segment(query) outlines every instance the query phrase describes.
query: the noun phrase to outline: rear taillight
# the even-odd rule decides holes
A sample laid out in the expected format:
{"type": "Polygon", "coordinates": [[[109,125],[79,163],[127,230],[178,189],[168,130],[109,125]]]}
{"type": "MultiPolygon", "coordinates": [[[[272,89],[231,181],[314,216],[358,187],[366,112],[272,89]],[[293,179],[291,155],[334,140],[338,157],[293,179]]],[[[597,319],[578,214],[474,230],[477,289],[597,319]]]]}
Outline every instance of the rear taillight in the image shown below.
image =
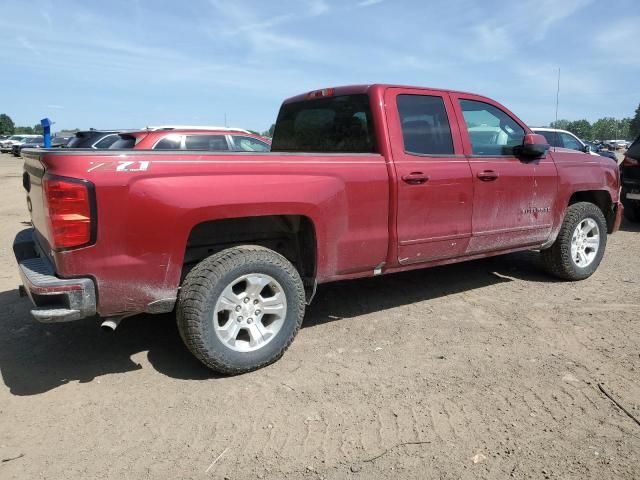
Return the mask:
{"type": "Polygon", "coordinates": [[[50,237],[50,242],[53,249],[58,250],[81,247],[93,242],[94,225],[93,210],[93,193],[91,184],[78,180],[53,177],[44,177],[44,199],[50,237]]]}
{"type": "Polygon", "coordinates": [[[638,160],[625,156],[624,161],[623,159],[622,165],[628,167],[638,166],[640,163],[638,160]]]}

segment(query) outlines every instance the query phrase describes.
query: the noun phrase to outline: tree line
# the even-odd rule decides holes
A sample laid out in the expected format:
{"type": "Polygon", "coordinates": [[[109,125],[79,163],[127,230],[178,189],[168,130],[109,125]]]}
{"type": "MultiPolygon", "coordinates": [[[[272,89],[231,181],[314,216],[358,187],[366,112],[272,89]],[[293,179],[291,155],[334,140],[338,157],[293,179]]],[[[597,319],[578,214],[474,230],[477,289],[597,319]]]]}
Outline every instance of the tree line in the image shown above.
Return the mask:
{"type": "Polygon", "coordinates": [[[4,113],[0,115],[0,134],[43,134],[43,129],[42,125],[38,124],[31,126],[16,126],[10,116],[4,113]]]}
{"type": "Polygon", "coordinates": [[[607,117],[601,118],[591,123],[585,119],[572,121],[564,119],[551,122],[550,127],[569,131],[584,140],[600,140],[600,141],[617,139],[622,140],[633,140],[640,135],[640,105],[639,105],[633,118],[626,118],[618,119],[611,117],[607,117]]]}

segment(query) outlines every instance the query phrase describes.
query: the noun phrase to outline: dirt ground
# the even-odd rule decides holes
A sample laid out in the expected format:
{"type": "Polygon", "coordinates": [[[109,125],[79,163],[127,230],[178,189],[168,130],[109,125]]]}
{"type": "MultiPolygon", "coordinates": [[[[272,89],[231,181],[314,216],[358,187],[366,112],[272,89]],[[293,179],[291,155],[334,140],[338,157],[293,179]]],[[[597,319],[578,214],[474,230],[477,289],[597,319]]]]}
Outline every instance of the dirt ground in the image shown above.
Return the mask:
{"type": "Polygon", "coordinates": [[[21,183],[21,160],[0,155],[0,371],[0,479],[152,479],[256,478],[365,479],[390,478],[424,479],[527,478],[570,479],[640,479],[640,427],[598,390],[599,383],[637,418],[640,411],[640,226],[624,223],[622,231],[610,237],[604,261],[595,276],[578,283],[560,283],[542,273],[534,252],[415,272],[321,287],[295,342],[281,361],[260,371],[232,378],[216,377],[192,358],[180,341],[173,318],[146,316],[127,319],[112,336],[99,330],[96,319],[56,325],[41,325],[30,318],[28,300],[17,297],[19,280],[11,249],[12,238],[28,219],[21,183]]]}

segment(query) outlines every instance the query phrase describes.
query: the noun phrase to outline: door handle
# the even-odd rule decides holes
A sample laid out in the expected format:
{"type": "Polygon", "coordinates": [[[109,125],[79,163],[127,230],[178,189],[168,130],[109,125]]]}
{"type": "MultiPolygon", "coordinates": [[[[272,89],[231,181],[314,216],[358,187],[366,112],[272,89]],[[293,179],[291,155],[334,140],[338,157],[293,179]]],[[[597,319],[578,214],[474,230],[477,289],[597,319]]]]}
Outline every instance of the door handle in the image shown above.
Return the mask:
{"type": "Polygon", "coordinates": [[[482,181],[488,182],[497,180],[498,176],[499,176],[495,171],[491,170],[486,170],[477,173],[477,177],[482,181]]]}
{"type": "Polygon", "coordinates": [[[417,185],[426,183],[430,178],[422,172],[411,172],[410,174],[404,175],[401,177],[404,182],[411,185],[417,185]]]}

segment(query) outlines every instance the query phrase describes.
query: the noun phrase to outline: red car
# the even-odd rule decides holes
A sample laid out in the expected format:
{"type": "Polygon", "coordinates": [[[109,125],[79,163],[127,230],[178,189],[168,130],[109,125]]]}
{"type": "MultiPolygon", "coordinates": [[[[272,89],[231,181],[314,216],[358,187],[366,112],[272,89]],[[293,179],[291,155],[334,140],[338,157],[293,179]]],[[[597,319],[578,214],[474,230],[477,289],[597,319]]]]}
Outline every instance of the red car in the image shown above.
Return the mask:
{"type": "MultiPolygon", "coordinates": [[[[608,236],[619,228],[622,212],[618,166],[608,159],[579,152],[549,151],[547,143],[500,103],[479,95],[454,91],[386,85],[370,85],[322,89],[285,100],[278,115],[271,152],[209,152],[186,150],[25,151],[24,184],[33,227],[18,234],[14,246],[24,289],[36,306],[31,313],[42,322],[61,322],[99,315],[106,318],[102,326],[113,329],[126,315],[177,311],[178,329],[189,350],[208,367],[228,374],[255,370],[278,359],[293,341],[318,284],[428,267],[524,250],[538,250],[548,271],[562,280],[581,280],[593,274],[603,257],[608,236]]],[[[172,132],[143,132],[151,148],[172,132]]]]}
{"type": "Polygon", "coordinates": [[[183,126],[181,127],[159,127],[131,132],[124,132],[119,134],[120,139],[111,145],[109,149],[164,150],[191,150],[214,151],[268,152],[270,148],[270,140],[245,130],[219,127],[195,127],[183,126]]]}

